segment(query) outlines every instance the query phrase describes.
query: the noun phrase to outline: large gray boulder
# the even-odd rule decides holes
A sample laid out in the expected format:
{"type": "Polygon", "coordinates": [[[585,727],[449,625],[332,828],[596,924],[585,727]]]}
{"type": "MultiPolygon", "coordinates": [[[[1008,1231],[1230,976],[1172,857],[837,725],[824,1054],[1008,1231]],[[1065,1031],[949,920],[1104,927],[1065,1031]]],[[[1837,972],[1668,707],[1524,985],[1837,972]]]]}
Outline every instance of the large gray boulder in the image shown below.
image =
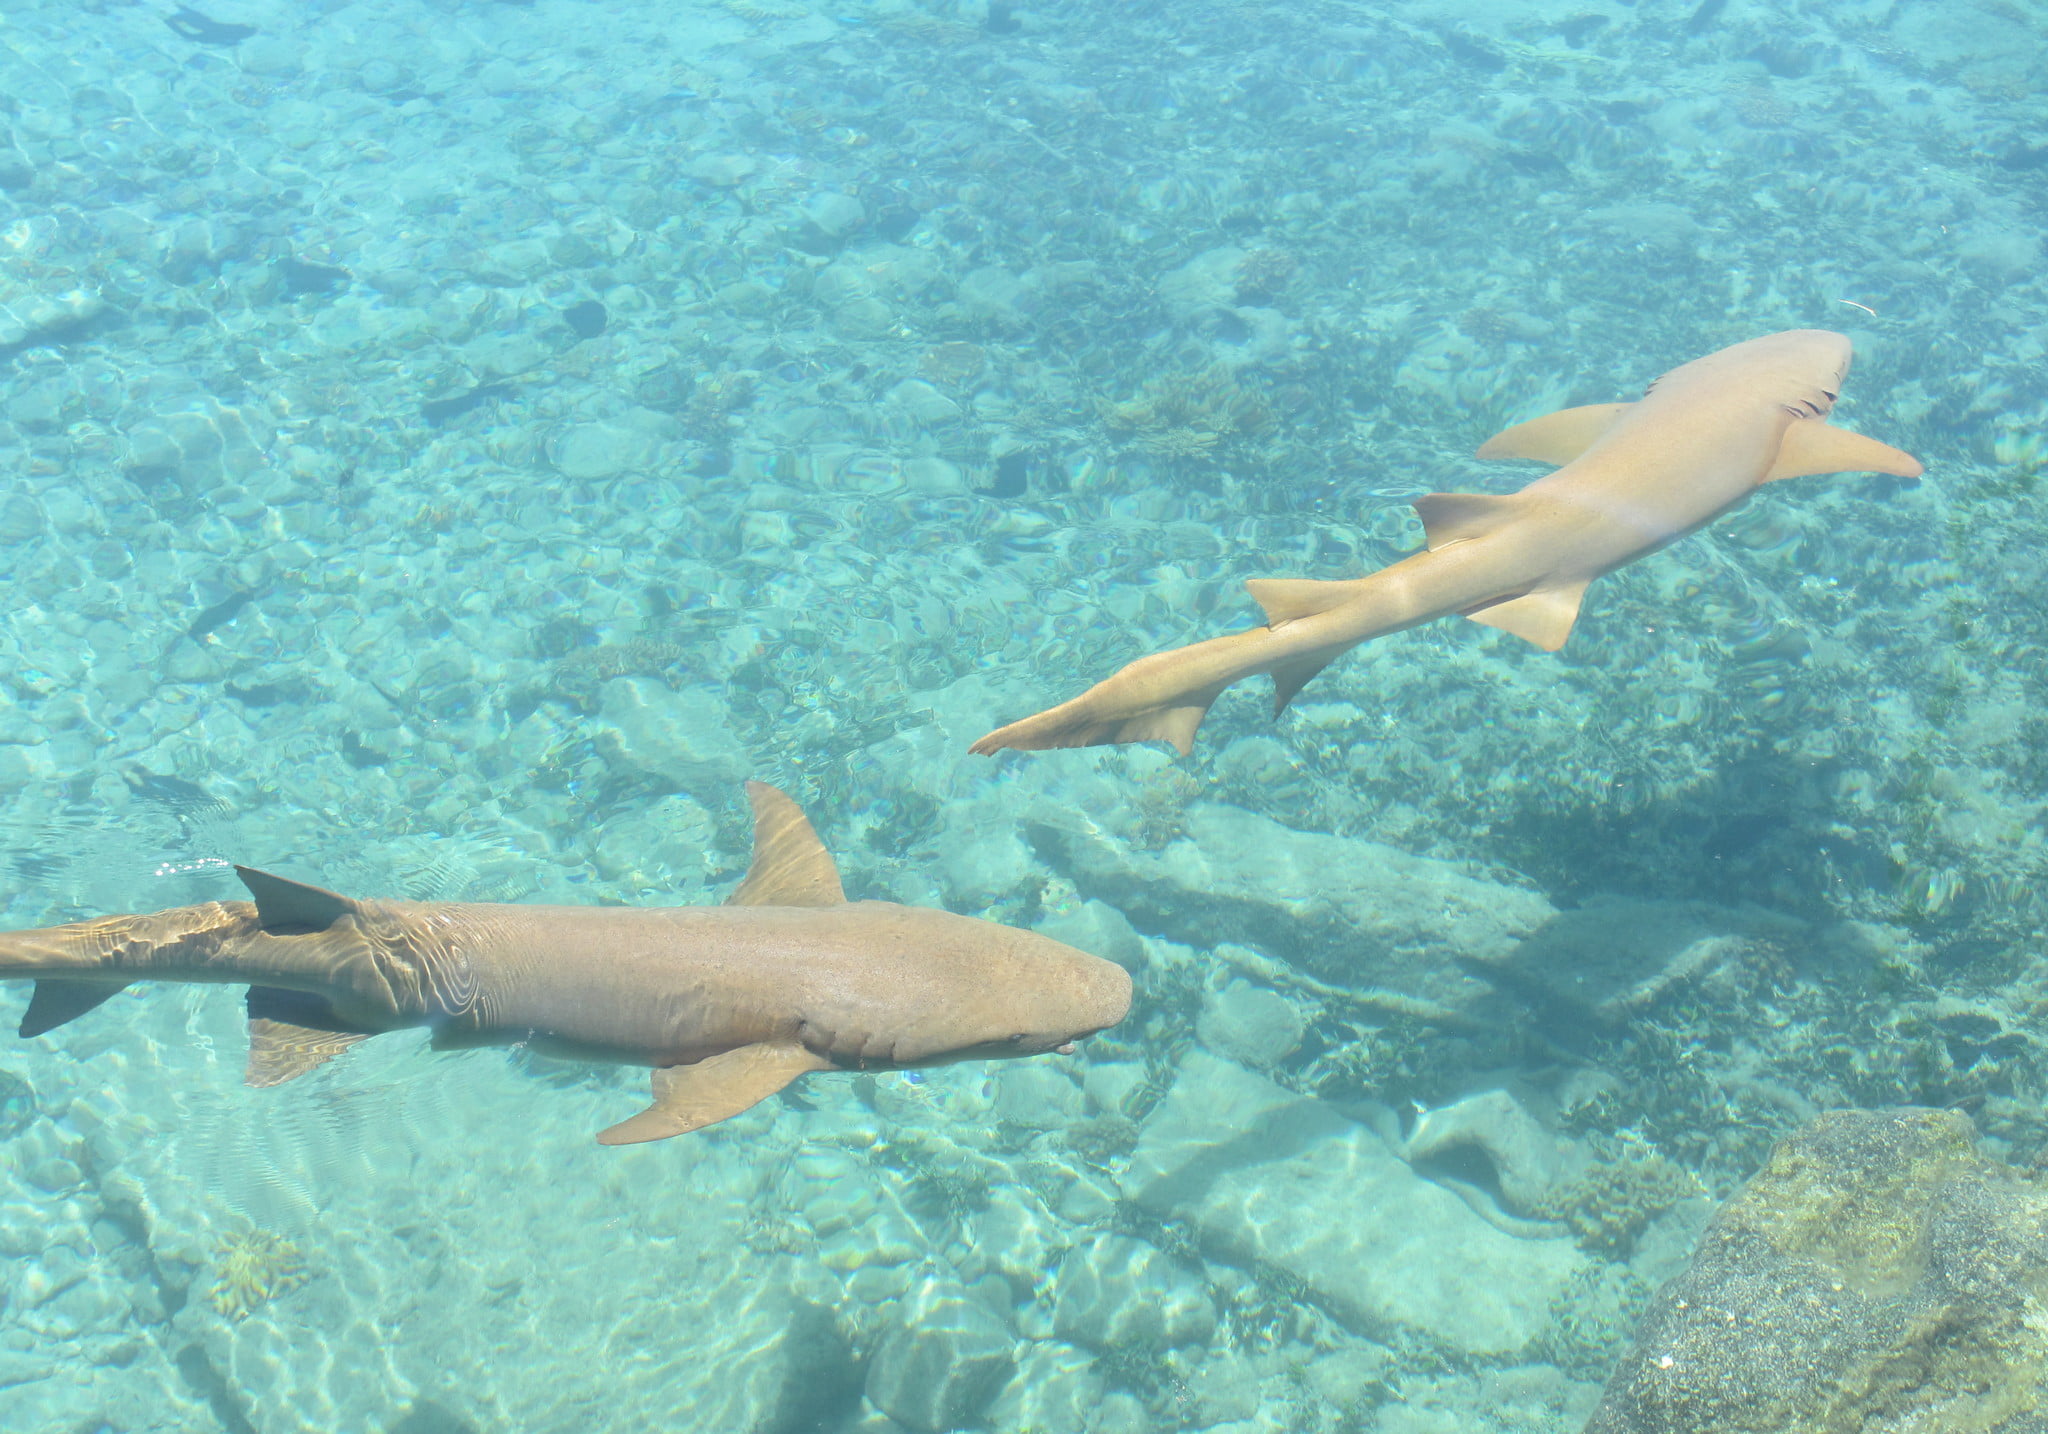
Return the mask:
{"type": "Polygon", "coordinates": [[[2048,1351],[2048,1190],[1979,1154],[1970,1121],[1948,1110],[1896,1109],[1827,1114],[1779,1144],[1762,1171],[1714,1218],[1687,1270],[1664,1287],[1638,1329],[1636,1344],[1609,1381],[1586,1434],[1902,1434],[1925,1430],[2036,1434],[2048,1430],[2042,1383],[2048,1351]]]}

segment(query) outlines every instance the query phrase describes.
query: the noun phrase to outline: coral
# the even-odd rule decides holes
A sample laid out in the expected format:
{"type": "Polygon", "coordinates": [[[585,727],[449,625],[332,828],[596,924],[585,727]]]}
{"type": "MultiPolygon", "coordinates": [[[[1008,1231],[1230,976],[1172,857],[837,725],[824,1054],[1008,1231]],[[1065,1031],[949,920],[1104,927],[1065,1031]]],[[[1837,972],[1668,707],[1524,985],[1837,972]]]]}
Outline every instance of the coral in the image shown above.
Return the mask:
{"type": "Polygon", "coordinates": [[[1180,768],[1161,768],[1140,779],[1131,800],[1134,819],[1128,836],[1141,850],[1158,851],[1185,834],[1185,807],[1202,791],[1200,782],[1180,768]]]}
{"type": "Polygon", "coordinates": [[[962,341],[952,341],[939,344],[925,352],[919,360],[918,371],[923,378],[942,387],[961,387],[980,376],[986,365],[985,351],[978,345],[962,341]]]}
{"type": "Polygon", "coordinates": [[[1098,402],[1098,412],[1107,428],[1130,433],[1136,448],[1170,460],[1202,457],[1226,438],[1262,432],[1272,424],[1271,410],[1259,394],[1240,385],[1226,368],[1215,366],[1195,372],[1169,375],[1147,381],[1135,398],[1121,402],[1098,402]]]}
{"type": "Polygon", "coordinates": [[[208,1297],[214,1309],[229,1320],[242,1321],[257,1307],[299,1286],[309,1278],[298,1246],[273,1232],[247,1228],[223,1236],[214,1250],[217,1275],[208,1297]]]}
{"type": "Polygon", "coordinates": [[[570,653],[555,664],[546,681],[545,696],[562,700],[586,712],[595,709],[602,686],[609,680],[623,676],[662,676],[685,656],[684,649],[672,643],[641,639],[620,643],[600,645],[570,653]]]}
{"type": "Polygon", "coordinates": [[[1614,1157],[1594,1164],[1581,1176],[1528,1201],[1528,1213],[1535,1217],[1562,1221],[1572,1226],[1586,1248],[1626,1256],[1636,1238],[1654,1217],[1687,1199],[1705,1193],[1697,1177],[1631,1133],[1624,1133],[1614,1157]]]}
{"type": "Polygon", "coordinates": [[[1298,269],[1298,261],[1292,253],[1283,249],[1267,247],[1248,251],[1238,263],[1235,276],[1237,297],[1240,301],[1253,302],[1270,298],[1282,288],[1298,269]]]}

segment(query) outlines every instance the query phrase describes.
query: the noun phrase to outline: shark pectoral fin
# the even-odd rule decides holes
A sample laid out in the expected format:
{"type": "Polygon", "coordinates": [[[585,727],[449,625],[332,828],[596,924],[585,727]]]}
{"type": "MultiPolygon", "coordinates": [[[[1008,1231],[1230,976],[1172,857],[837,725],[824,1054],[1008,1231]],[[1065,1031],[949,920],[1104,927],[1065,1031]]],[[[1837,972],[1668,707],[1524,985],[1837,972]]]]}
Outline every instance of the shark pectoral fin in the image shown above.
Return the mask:
{"type": "Polygon", "coordinates": [[[244,1080],[249,1087],[266,1087],[281,1084],[308,1073],[368,1037],[368,1032],[353,1030],[336,1017],[327,999],[317,994],[274,987],[251,986],[246,995],[250,1047],[244,1080]]]}
{"type": "Polygon", "coordinates": [[[1577,617],[1589,580],[1579,580],[1536,590],[1522,596],[1468,611],[1464,615],[1474,621],[1495,627],[1521,638],[1546,651],[1557,651],[1568,638],[1577,617]]]}
{"type": "Polygon", "coordinates": [[[18,1034],[26,1039],[39,1036],[97,1007],[125,988],[125,984],[53,978],[46,977],[35,981],[29,1005],[19,1025],[18,1034]]]}
{"type": "Polygon", "coordinates": [[[1612,403],[1569,408],[1505,429],[1482,444],[1475,455],[1482,459],[1520,459],[1542,461],[1559,467],[1577,458],[1611,426],[1617,415],[1634,405],[1627,403],[1612,403]]]}
{"type": "Polygon", "coordinates": [[[1787,429],[1776,460],[1761,482],[1840,472],[1876,472],[1907,478],[1920,477],[1924,466],[1911,455],[1869,437],[1834,427],[1819,419],[1795,420],[1787,429]]]}
{"type": "Polygon", "coordinates": [[[259,924],[266,933],[274,935],[303,934],[327,930],[337,920],[356,911],[356,903],[338,893],[238,865],[234,870],[250,892],[257,909],[259,924]]]}
{"type": "Polygon", "coordinates": [[[368,1037],[362,1034],[333,1032],[265,1018],[252,1018],[248,1023],[249,1051],[244,1080],[246,1086],[262,1088],[282,1084],[314,1070],[368,1037]]]}
{"type": "Polygon", "coordinates": [[[1432,552],[1451,544],[1484,536],[1527,513],[1527,502],[1519,495],[1495,495],[1432,493],[1415,500],[1412,506],[1425,526],[1427,548],[1432,552]]]}
{"type": "Polygon", "coordinates": [[[725,904],[780,906],[834,906],[846,901],[835,863],[800,808],[786,794],[766,783],[751,780],[745,785],[754,816],[754,857],[746,876],[725,904]]]}
{"type": "Polygon", "coordinates": [[[656,1068],[652,1074],[653,1102],[646,1110],[599,1133],[597,1141],[607,1145],[642,1143],[691,1132],[743,1112],[802,1075],[829,1068],[831,1063],[795,1041],[740,1046],[691,1065],[656,1068]]]}
{"type": "Polygon", "coordinates": [[[1337,608],[1356,596],[1359,587],[1356,581],[1296,579],[1250,579],[1245,582],[1246,590],[1264,611],[1269,627],[1275,627],[1337,608]]]}

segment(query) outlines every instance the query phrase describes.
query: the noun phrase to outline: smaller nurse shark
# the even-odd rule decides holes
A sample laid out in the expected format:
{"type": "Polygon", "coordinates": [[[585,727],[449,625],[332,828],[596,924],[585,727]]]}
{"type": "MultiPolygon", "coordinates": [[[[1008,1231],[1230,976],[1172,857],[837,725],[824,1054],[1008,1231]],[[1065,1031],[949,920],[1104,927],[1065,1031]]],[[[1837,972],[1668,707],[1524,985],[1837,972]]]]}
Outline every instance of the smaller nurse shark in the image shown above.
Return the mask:
{"type": "Polygon", "coordinates": [[[1562,466],[1510,496],[1431,493],[1413,504],[1425,527],[1426,550],[1355,580],[1254,579],[1245,586],[1265,611],[1267,625],[1138,659],[1070,701],[992,731],[970,747],[979,754],[1164,740],[1186,755],[1214,698],[1236,681],[1261,673],[1273,677],[1275,716],[1332,660],[1360,643],[1456,613],[1506,631],[1550,652],[1564,645],[1590,582],[1704,527],[1768,481],[1860,470],[1916,478],[1923,466],[1907,453],[1826,423],[1851,363],[1851,340],[1835,332],[1797,329],[1750,340],[1684,364],[1654,382],[1640,401],[1571,408],[1504,430],[1477,450],[1484,459],[1528,459],[1562,466]]]}
{"type": "Polygon", "coordinates": [[[1072,1042],[1118,1023],[1128,1011],[1132,982],[1121,967],[1031,932],[934,909],[845,899],[834,862],[800,809],[777,788],[749,782],[756,846],[750,870],[724,906],[655,908],[362,901],[248,868],[235,868],[253,898],[0,934],[0,978],[37,981],[20,1033],[35,1037],[80,1015],[136,980],[246,984],[251,1046],[246,1082],[263,1087],[296,1078],[373,1034],[428,1026],[437,1049],[523,1044],[564,1057],[653,1066],[651,1106],[597,1135],[601,1144],[631,1144],[687,1133],[740,1113],[804,1074],[841,1069],[889,1069],[1071,1050],[1072,1042]]]}

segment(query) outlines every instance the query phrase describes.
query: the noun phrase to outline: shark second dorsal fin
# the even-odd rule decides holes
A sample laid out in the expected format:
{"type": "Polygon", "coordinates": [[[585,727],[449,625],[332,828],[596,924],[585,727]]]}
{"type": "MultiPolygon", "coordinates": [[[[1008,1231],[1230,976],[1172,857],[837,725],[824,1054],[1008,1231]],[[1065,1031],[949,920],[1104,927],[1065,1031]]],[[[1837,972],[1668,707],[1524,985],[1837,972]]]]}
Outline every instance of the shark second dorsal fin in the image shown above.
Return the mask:
{"type": "Polygon", "coordinates": [[[39,1036],[97,1007],[125,988],[124,984],[44,977],[35,981],[29,1005],[20,1022],[18,1033],[24,1039],[39,1036]]]}
{"type": "Polygon", "coordinates": [[[754,852],[749,872],[725,904],[767,906],[832,906],[846,902],[836,865],[800,808],[784,793],[767,783],[748,781],[746,788],[754,818],[754,852]]]}
{"type": "Polygon", "coordinates": [[[1786,431],[1776,460],[1761,482],[1824,474],[1847,472],[1874,472],[1915,479],[1924,471],[1921,463],[1910,455],[1869,437],[1834,427],[1817,418],[1794,421],[1786,431]]]}
{"type": "Polygon", "coordinates": [[[1568,638],[1576,619],[1589,580],[1579,580],[1533,591],[1528,594],[1468,611],[1465,615],[1472,620],[1510,633],[1546,651],[1557,651],[1568,638]]]}
{"type": "Polygon", "coordinates": [[[653,1101],[646,1110],[599,1133],[598,1142],[608,1145],[641,1143],[691,1132],[741,1113],[806,1073],[830,1068],[830,1062],[794,1041],[756,1044],[731,1049],[691,1065],[656,1068],[652,1074],[653,1101]]]}
{"type": "Polygon", "coordinates": [[[1611,426],[1616,416],[1632,405],[1624,402],[1568,408],[1504,429],[1485,442],[1475,453],[1481,459],[1516,459],[1540,461],[1560,467],[1578,457],[1611,426]]]}
{"type": "Polygon", "coordinates": [[[342,917],[356,911],[356,903],[338,893],[257,870],[237,865],[235,871],[249,891],[257,908],[259,925],[269,935],[304,934],[326,930],[342,917]]]}
{"type": "Polygon", "coordinates": [[[1527,513],[1527,502],[1518,495],[1492,495],[1449,493],[1431,493],[1415,500],[1412,506],[1425,527],[1427,549],[1435,551],[1451,544],[1483,536],[1527,513]]]}
{"type": "Polygon", "coordinates": [[[1264,611],[1269,627],[1275,627],[1339,607],[1358,594],[1357,581],[1298,579],[1250,579],[1244,584],[1248,593],[1264,611]]]}

